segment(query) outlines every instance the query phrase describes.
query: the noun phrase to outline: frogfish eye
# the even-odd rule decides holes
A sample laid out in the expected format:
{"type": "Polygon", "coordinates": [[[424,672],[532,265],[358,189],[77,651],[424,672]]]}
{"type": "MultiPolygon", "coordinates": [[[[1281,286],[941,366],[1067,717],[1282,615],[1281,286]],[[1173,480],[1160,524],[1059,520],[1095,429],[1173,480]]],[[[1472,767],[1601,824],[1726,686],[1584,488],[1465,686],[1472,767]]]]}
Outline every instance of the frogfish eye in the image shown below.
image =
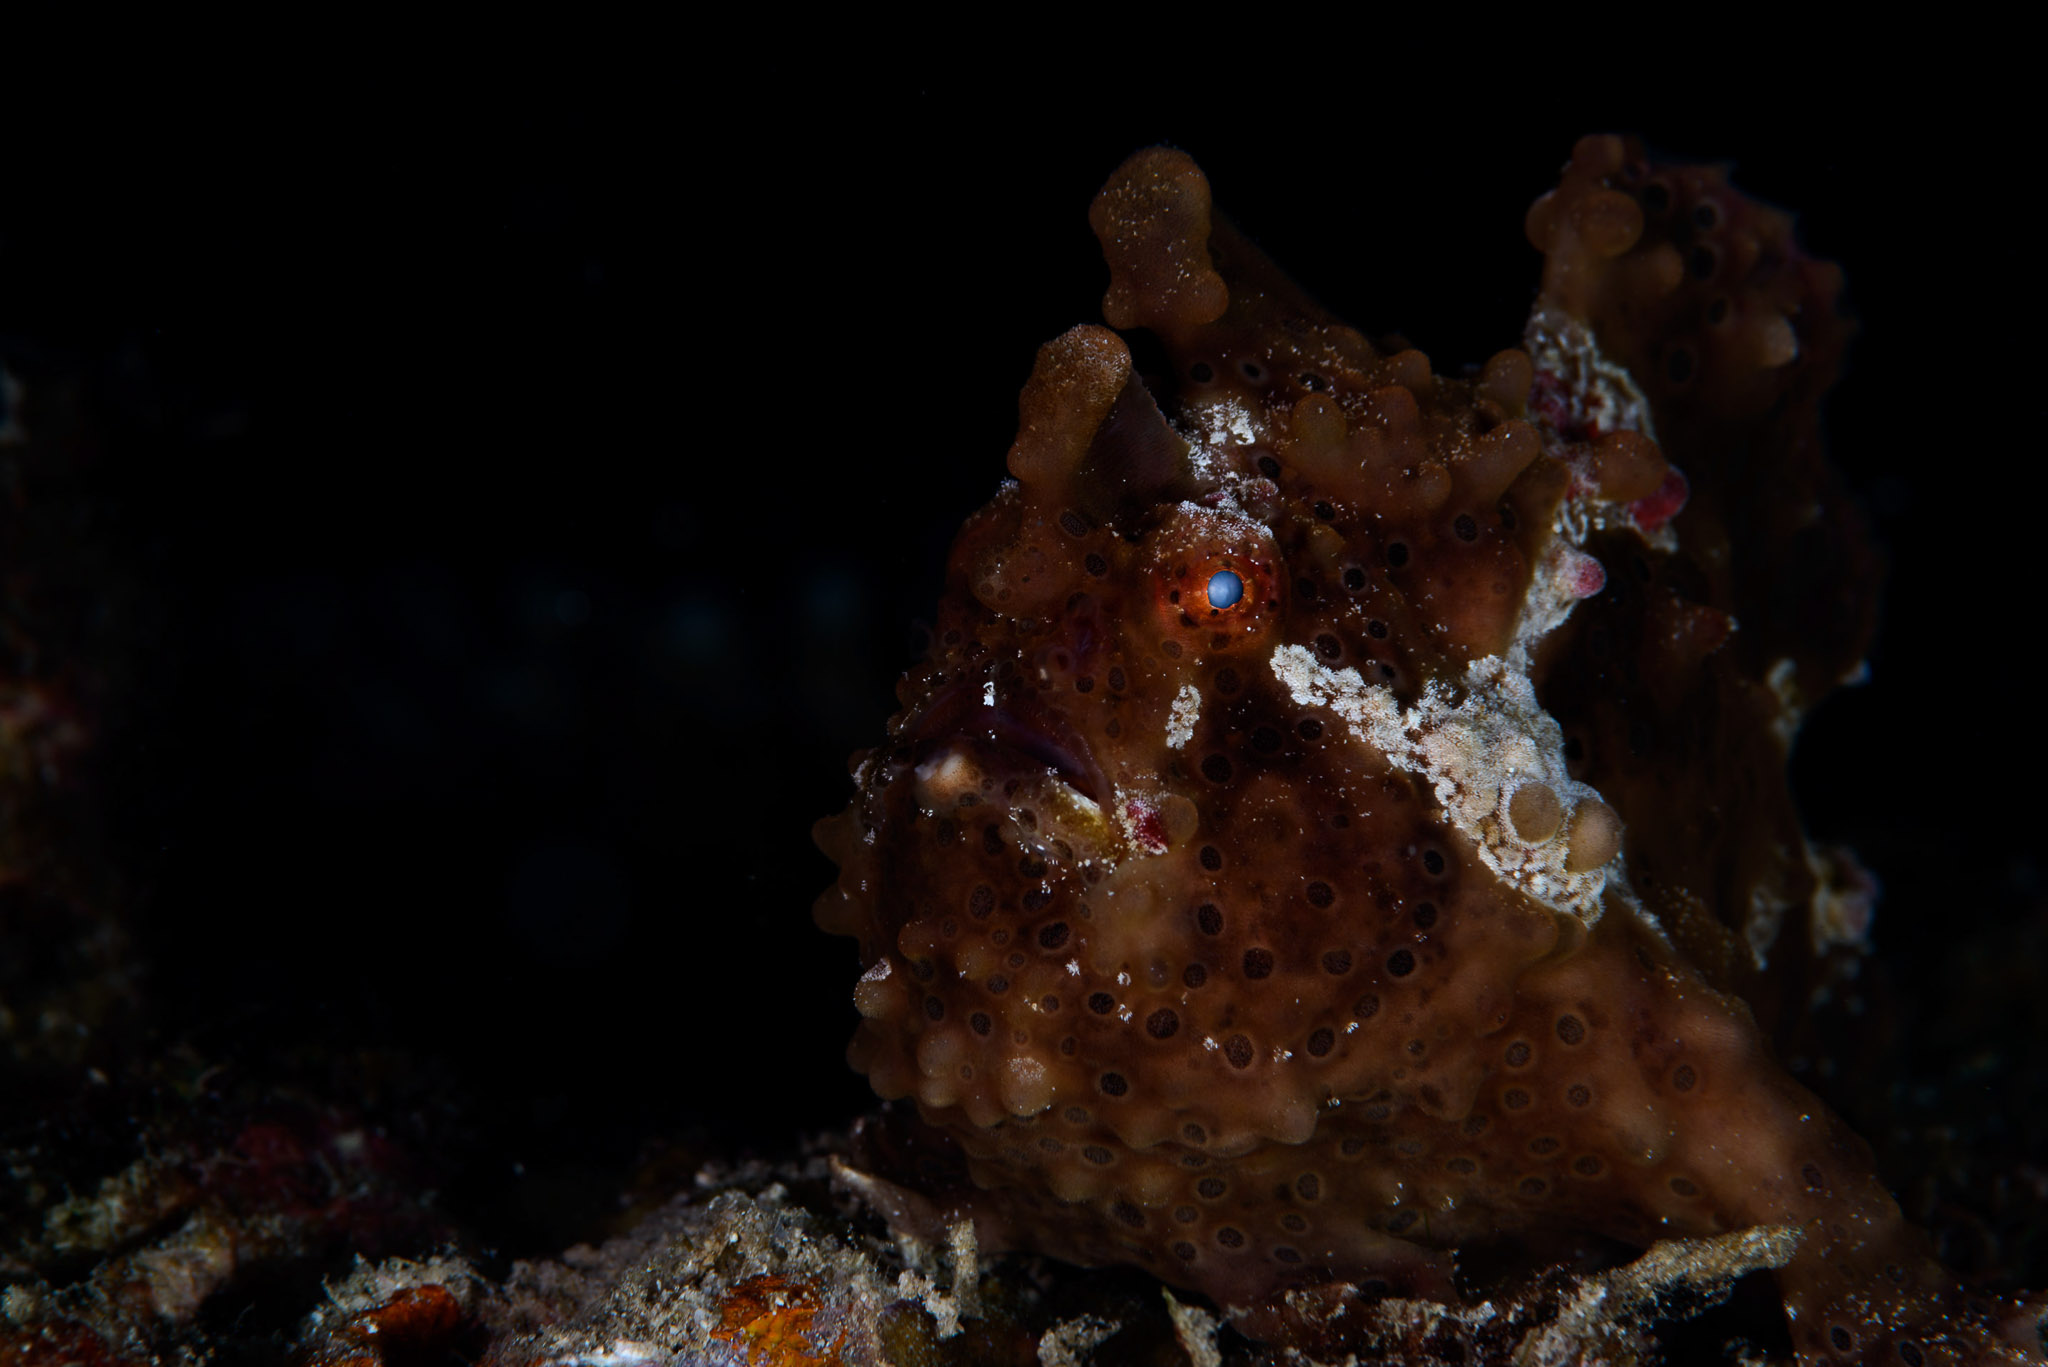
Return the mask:
{"type": "Polygon", "coordinates": [[[1219,570],[1210,578],[1207,588],[1207,594],[1210,605],[1216,609],[1224,609],[1236,605],[1243,595],[1243,582],[1237,574],[1228,570],[1219,570]]]}

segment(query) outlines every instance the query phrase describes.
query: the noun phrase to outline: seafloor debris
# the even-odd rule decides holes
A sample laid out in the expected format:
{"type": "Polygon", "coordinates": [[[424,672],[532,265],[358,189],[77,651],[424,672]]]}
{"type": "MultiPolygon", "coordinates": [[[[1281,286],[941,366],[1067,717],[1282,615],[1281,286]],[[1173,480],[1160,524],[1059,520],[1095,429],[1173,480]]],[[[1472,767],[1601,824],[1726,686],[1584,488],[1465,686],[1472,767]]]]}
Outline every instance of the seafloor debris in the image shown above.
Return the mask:
{"type": "Polygon", "coordinates": [[[503,1366],[685,1363],[730,1367],[875,1367],[1085,1367],[1089,1364],[1260,1367],[1381,1360],[1422,1364],[1658,1362],[1657,1324],[1690,1317],[1716,1303],[1743,1274],[1784,1264],[1799,1236],[1786,1229],[1755,1229],[1697,1241],[1666,1240],[1632,1263],[1580,1277],[1556,1274],[1504,1297],[1469,1306],[1365,1296],[1349,1285],[1296,1294],[1276,1308],[1308,1349],[1262,1347],[1154,1286],[1148,1295],[1128,1282],[1077,1300],[1073,1280],[1051,1265],[976,1256],[968,1221],[959,1221],[945,1250],[881,1231],[857,1204],[857,1183],[827,1190],[837,1162],[819,1156],[798,1167],[705,1173],[702,1184],[619,1239],[548,1263],[521,1264],[502,1286],[473,1296],[474,1274],[459,1263],[428,1269],[400,1261],[359,1271],[301,1345],[316,1362],[337,1361],[336,1338],[360,1344],[364,1317],[425,1304],[470,1306],[469,1333],[489,1336],[486,1362],[503,1366]],[[447,1300],[425,1296],[431,1277],[440,1277],[447,1300]]]}
{"type": "Polygon", "coordinates": [[[815,915],[861,948],[852,1065],[909,1108],[863,1157],[896,1227],[935,1238],[939,1214],[970,1212],[985,1247],[1029,1249],[1088,1266],[1128,1265],[1215,1298],[1254,1337],[1330,1351],[1379,1342],[1369,1331],[1332,1341],[1285,1308],[1350,1285],[1462,1324],[1464,1256],[1511,1246],[1525,1271],[1558,1265],[1589,1235],[1640,1248],[1783,1228],[1798,1238],[1769,1244],[1793,1342],[1802,1361],[1959,1362],[2025,1355],[2035,1333],[2017,1305],[1968,1295],[1879,1183],[1865,1145],[1777,1064],[1768,1033],[1855,963],[1873,892],[1850,855],[1809,847],[1789,796],[1786,749],[1804,711],[1859,670],[1871,629],[1875,557],[1819,447],[1818,410],[1847,338],[1837,270],[1802,253],[1785,215],[1744,199],[1718,169],[1657,163],[1622,138],[1591,137],[1525,224],[1547,264],[1524,342],[1460,376],[1327,316],[1212,210],[1204,175],[1177,150],[1140,151],[1113,174],[1090,212],[1112,274],[1104,318],[1156,338],[1157,374],[1115,331],[1086,324],[1045,345],[1023,393],[1008,482],[956,540],[930,654],[903,679],[884,745],[856,759],[854,803],[817,833],[842,872],[815,915]]]}

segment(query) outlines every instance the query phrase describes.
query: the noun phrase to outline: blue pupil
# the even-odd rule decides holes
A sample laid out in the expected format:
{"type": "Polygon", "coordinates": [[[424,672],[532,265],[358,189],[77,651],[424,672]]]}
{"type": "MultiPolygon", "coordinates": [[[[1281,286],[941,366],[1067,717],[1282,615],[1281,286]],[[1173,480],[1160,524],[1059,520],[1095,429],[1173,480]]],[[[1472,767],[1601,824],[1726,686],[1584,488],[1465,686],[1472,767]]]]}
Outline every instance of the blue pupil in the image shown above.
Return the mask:
{"type": "Polygon", "coordinates": [[[1243,585],[1239,575],[1227,570],[1215,572],[1208,583],[1207,596],[1213,608],[1222,609],[1234,606],[1242,597],[1243,585]]]}

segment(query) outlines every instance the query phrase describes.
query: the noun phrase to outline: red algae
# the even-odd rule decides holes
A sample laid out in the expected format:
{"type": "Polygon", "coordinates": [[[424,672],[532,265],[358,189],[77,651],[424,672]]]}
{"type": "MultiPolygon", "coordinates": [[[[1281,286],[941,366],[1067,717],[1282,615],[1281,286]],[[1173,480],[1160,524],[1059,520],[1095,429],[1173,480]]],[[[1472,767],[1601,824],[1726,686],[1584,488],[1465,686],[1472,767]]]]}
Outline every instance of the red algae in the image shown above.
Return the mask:
{"type": "Polygon", "coordinates": [[[899,1224],[928,1226],[940,1208],[972,1215],[982,1248],[1026,1248],[1089,1266],[1127,1264],[1214,1299],[1255,1337],[1314,1342],[1294,1298],[1396,1293],[1454,1303],[1458,1254],[1512,1246],[1538,1267],[1594,1236],[1640,1247],[1754,1231],[1771,1246],[1794,1348],[1805,1363],[2038,1361],[2034,1326],[2017,1305],[1966,1293],[1876,1179],[1866,1146],[1775,1062],[1767,1031],[1859,946],[1870,894],[1850,859],[1810,848],[1791,804],[1784,759],[1800,715],[1858,669],[1871,632],[1876,557],[1819,451],[1818,410],[1847,338],[1838,271],[1801,253],[1785,215],[1744,199],[1716,168],[1655,163],[1632,141],[1588,137],[1524,225],[1546,266],[1524,343],[1460,377],[1410,349],[1383,349],[1321,311],[1213,210],[1203,173],[1177,150],[1140,151],[1113,174],[1090,213],[1112,272],[1105,317],[1154,334],[1171,373],[1146,376],[1117,332],[1085,324],[1044,347],[1024,392],[1008,481],[955,543],[930,655],[903,680],[885,744],[857,759],[855,802],[817,832],[842,872],[815,917],[861,949],[853,1066],[916,1113],[870,1156],[899,1224]]]}

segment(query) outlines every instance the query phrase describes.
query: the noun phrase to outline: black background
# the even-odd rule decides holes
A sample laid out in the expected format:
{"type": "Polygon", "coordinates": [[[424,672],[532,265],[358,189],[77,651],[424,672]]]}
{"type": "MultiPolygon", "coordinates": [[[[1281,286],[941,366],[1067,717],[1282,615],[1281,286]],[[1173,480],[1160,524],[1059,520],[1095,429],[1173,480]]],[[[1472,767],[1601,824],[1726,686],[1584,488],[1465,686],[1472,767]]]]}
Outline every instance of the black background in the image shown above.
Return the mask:
{"type": "Polygon", "coordinates": [[[1877,85],[1744,117],[1681,98],[1480,101],[1416,87],[1220,99],[1195,88],[1062,102],[1025,87],[843,81],[763,103],[520,94],[404,105],[362,93],[264,109],[55,108],[27,127],[0,215],[0,343],[21,374],[82,376],[107,432],[103,488],[145,603],[117,796],[157,1026],[209,1053],[383,1048],[433,1072],[476,1132],[455,1197],[513,1251],[545,1251],[610,1200],[635,1154],[662,1136],[772,1149],[855,1114],[869,1094],[842,1061],[855,952],[811,926],[808,905],[832,877],[807,828],[847,798],[846,755],[877,740],[954,527],[995,489],[1035,347],[1097,311],[1105,276],[1084,213],[1100,181],[1136,146],[1172,140],[1204,165],[1220,206],[1331,308],[1370,331],[1401,330],[1447,371],[1515,342],[1538,276],[1521,218],[1587,130],[1642,131],[1666,154],[1733,161],[1739,187],[1798,210],[1807,247],[1843,263],[1863,329],[1829,416],[1833,449],[1880,531],[1892,568],[1872,680],[1811,718],[1794,767],[1815,834],[1855,842],[1887,886],[1875,934],[1908,1021],[1940,1018],[1943,947],[2031,914],[2041,728],[2029,721],[2041,479],[2024,301],[2031,248],[1996,216],[2009,150],[1982,110],[1903,113],[1877,85]]]}

